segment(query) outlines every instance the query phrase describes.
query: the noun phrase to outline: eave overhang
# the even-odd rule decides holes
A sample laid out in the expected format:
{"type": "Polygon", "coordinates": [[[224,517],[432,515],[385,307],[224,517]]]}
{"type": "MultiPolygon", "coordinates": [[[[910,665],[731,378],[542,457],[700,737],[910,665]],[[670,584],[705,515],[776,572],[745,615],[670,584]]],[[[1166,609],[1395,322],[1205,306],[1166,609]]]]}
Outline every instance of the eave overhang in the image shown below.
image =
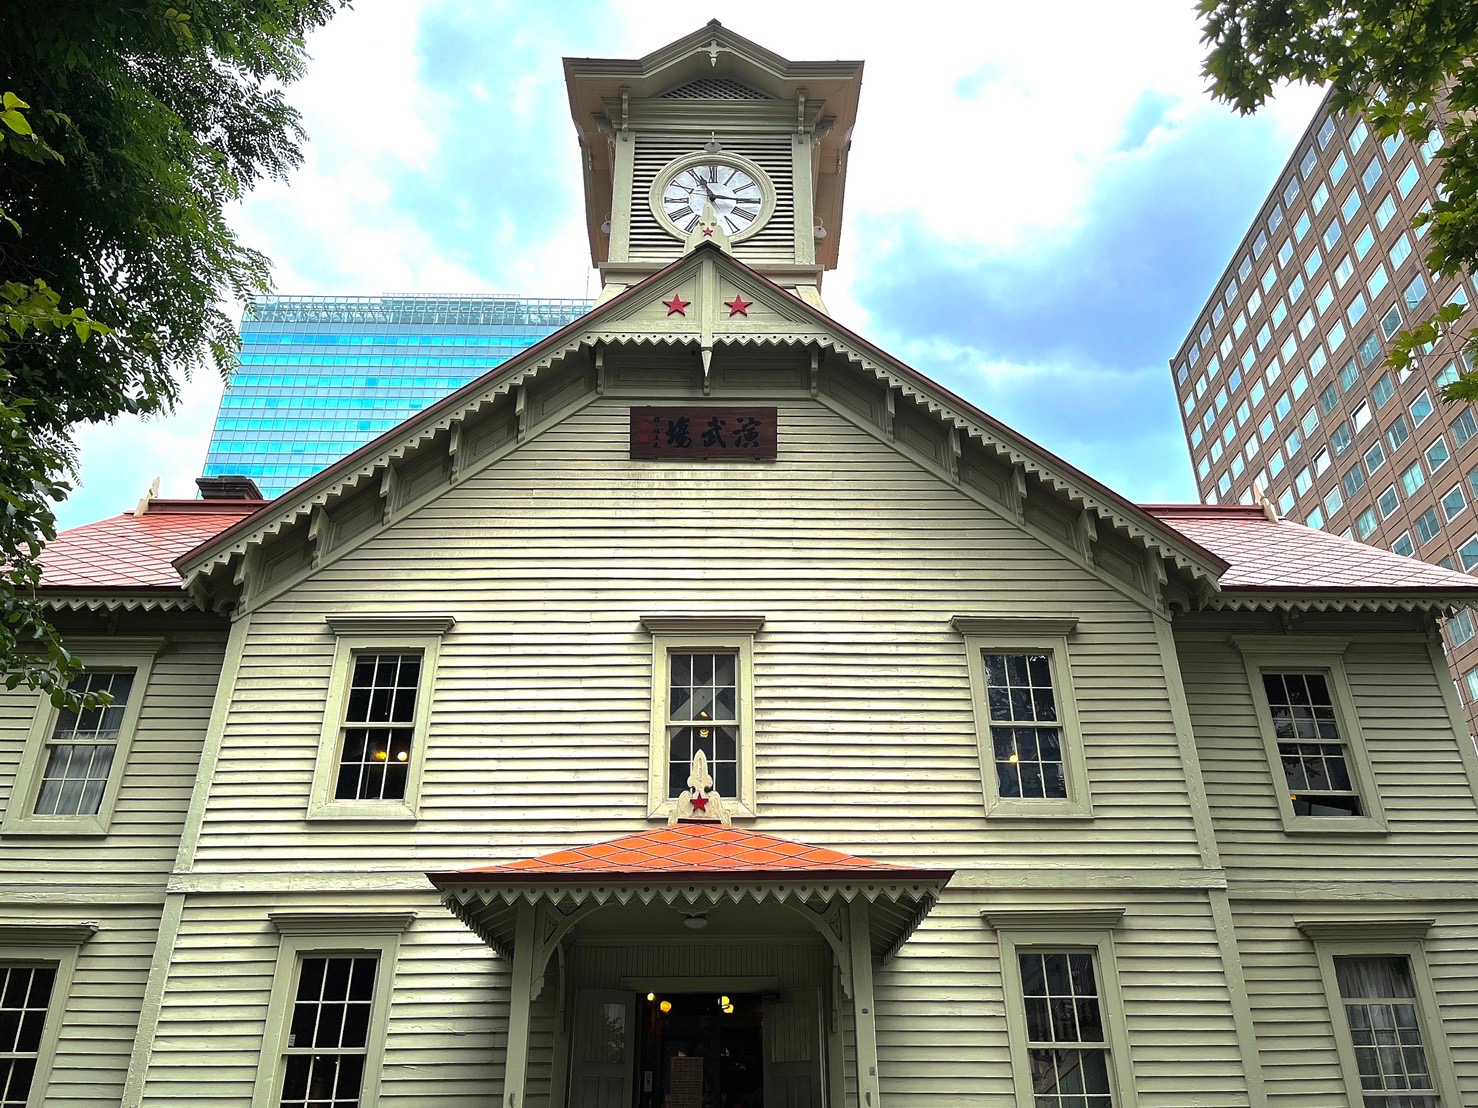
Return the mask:
{"type": "Polygon", "coordinates": [[[1255,589],[1231,588],[1205,593],[1199,606],[1206,609],[1237,611],[1297,611],[1426,612],[1444,614],[1458,607],[1478,605],[1478,587],[1468,590],[1426,591],[1372,587],[1356,590],[1316,590],[1303,587],[1266,587],[1255,589]]]}
{"type": "Polygon", "coordinates": [[[695,348],[708,343],[717,348],[759,344],[794,345],[833,351],[1014,466],[1035,477],[1080,509],[1091,510],[1132,540],[1214,590],[1229,564],[1118,494],[862,338],[711,243],[705,243],[534,346],[443,399],[174,561],[188,589],[287,527],[307,520],[313,510],[343,495],[489,403],[573,354],[605,344],[650,344],[695,348]],[[795,327],[758,332],[740,320],[702,336],[691,327],[643,328],[628,323],[627,309],[708,264],[732,268],[732,276],[784,303],[795,327]]]}
{"type": "Polygon", "coordinates": [[[51,587],[39,591],[38,597],[45,608],[60,611],[193,611],[201,609],[186,591],[181,587],[138,588],[116,591],[87,588],[63,588],[51,587]]]}

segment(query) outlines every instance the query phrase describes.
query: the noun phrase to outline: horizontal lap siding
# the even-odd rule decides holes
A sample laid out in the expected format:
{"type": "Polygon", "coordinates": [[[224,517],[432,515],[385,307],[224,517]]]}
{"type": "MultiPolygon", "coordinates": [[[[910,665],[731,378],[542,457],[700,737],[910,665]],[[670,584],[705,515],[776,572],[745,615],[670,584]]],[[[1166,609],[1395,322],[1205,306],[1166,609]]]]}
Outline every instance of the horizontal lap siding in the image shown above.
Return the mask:
{"type": "MultiPolygon", "coordinates": [[[[163,880],[173,866],[220,675],[226,635],[178,632],[154,661],[108,834],[104,837],[2,835],[5,873],[10,880],[71,883],[84,872],[108,883],[157,883],[163,900],[163,880]]],[[[40,698],[38,694],[15,690],[0,695],[0,807],[17,801],[13,795],[15,775],[40,698]]]]}
{"type": "MultiPolygon", "coordinates": [[[[201,897],[187,904],[176,945],[150,1064],[144,1104],[151,1108],[188,1108],[205,1103],[223,1108],[249,1108],[260,1061],[279,940],[266,915],[275,910],[414,911],[419,915],[400,942],[387,1029],[380,1104],[477,1108],[496,1102],[507,1029],[507,974],[505,965],[441,907],[432,893],[422,896],[340,899],[276,896],[269,907],[261,900],[244,897],[201,897]]],[[[336,941],[326,935],[322,949],[333,950],[336,941]]]]}
{"type": "Polygon", "coordinates": [[[1226,985],[1207,901],[1197,894],[1131,895],[1108,893],[1047,894],[950,890],[890,965],[877,971],[875,980],[884,1102],[890,1105],[996,1106],[1011,1095],[1011,1045],[1007,1038],[999,943],[996,934],[981,918],[981,911],[1054,905],[1117,904],[1128,906],[1122,924],[1113,930],[1114,951],[1138,1104],[1143,1108],[1244,1105],[1248,1103],[1226,985]]]}
{"type": "Polygon", "coordinates": [[[255,611],[196,862],[204,870],[352,865],[364,855],[360,832],[304,820],[333,650],[323,615],[348,609],[453,613],[459,624],[444,640],[434,694],[420,823],[376,834],[376,866],[430,869],[514,857],[645,828],[652,648],[637,619],[646,612],[759,612],[769,617],[755,644],[756,772],[763,830],[895,858],[963,866],[987,862],[1080,865],[1088,843],[1096,865],[1197,864],[1190,812],[1149,614],[1086,570],[814,402],[781,409],[781,461],[769,465],[629,462],[626,406],[599,401],[255,611]],[[1097,818],[1090,828],[986,823],[963,645],[947,621],[957,613],[1078,615],[1071,662],[1097,818]]]}
{"type": "MultiPolygon", "coordinates": [[[[65,1004],[44,1104],[46,1108],[83,1107],[120,1103],[161,914],[158,906],[102,906],[84,903],[39,906],[33,902],[16,903],[0,898],[0,915],[30,921],[62,924],[91,923],[99,928],[93,938],[80,947],[65,1004]]],[[[0,964],[8,960],[7,951],[0,947],[0,964]]]]}
{"type": "Polygon", "coordinates": [[[1232,880],[1298,879],[1384,881],[1469,880],[1478,850],[1478,811],[1458,743],[1469,739],[1455,735],[1437,682],[1448,677],[1434,674],[1427,648],[1417,643],[1392,641],[1355,642],[1343,656],[1374,778],[1389,827],[1387,836],[1340,836],[1333,820],[1330,835],[1285,833],[1273,791],[1275,772],[1281,785],[1281,770],[1268,763],[1241,654],[1225,641],[1196,635],[1178,642],[1195,734],[1222,859],[1232,880]]]}
{"type": "MultiPolygon", "coordinates": [[[[1352,906],[1348,903],[1232,901],[1238,941],[1270,1104],[1274,1108],[1301,1108],[1312,1103],[1346,1105],[1346,1088],[1336,1051],[1333,1019],[1342,1018],[1336,999],[1326,997],[1313,942],[1299,932],[1294,923],[1297,918],[1378,911],[1379,905],[1352,906]]],[[[1400,914],[1437,919],[1423,944],[1441,1012],[1441,1028],[1456,1068],[1463,1104],[1478,1103],[1478,969],[1472,958],[1474,931],[1471,912],[1456,911],[1441,904],[1403,902],[1400,914]]]]}

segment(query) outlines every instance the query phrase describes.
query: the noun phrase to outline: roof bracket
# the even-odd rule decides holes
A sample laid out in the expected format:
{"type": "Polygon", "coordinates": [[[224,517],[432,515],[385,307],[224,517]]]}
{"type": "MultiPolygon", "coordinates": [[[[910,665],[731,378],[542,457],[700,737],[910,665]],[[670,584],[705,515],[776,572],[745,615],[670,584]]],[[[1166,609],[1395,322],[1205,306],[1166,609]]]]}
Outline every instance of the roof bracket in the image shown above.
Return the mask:
{"type": "Polygon", "coordinates": [[[447,452],[449,463],[449,482],[454,485],[461,477],[462,465],[463,423],[454,423],[450,428],[447,446],[447,452]]]}
{"type": "Polygon", "coordinates": [[[713,348],[711,344],[704,344],[700,351],[703,375],[702,384],[702,394],[708,396],[711,392],[711,364],[713,353],[713,348]]]}

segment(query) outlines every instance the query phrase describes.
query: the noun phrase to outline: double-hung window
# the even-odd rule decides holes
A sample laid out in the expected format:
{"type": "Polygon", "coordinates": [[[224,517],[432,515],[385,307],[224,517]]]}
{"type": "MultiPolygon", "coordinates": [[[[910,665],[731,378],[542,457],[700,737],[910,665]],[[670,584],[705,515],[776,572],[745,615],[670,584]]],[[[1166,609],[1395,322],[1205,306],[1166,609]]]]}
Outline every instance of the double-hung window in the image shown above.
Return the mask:
{"type": "Polygon", "coordinates": [[[40,1103],[44,1097],[61,1018],[79,948],[97,932],[95,925],[50,923],[0,929],[0,1107],[21,1108],[40,1103]]]}
{"type": "Polygon", "coordinates": [[[1090,816],[1092,810],[1072,686],[1067,643],[1077,620],[959,615],[951,623],[965,638],[987,812],[993,815],[1032,816],[1090,816]]]}
{"type": "Polygon", "coordinates": [[[1110,932],[1123,914],[1122,908],[1084,911],[1047,909],[990,911],[984,914],[999,936],[1016,1102],[1036,1108],[1124,1108],[1133,1103],[1127,1044],[1110,932]]]}
{"type": "Polygon", "coordinates": [[[733,815],[756,814],[753,691],[753,640],[765,621],[763,615],[707,615],[643,615],[642,624],[652,636],[653,654],[651,748],[649,758],[649,814],[654,817],[669,815],[674,801],[686,788],[695,754],[704,753],[715,789],[733,815]]]}
{"type": "Polygon", "coordinates": [[[314,818],[416,818],[421,776],[425,758],[433,684],[442,636],[455,624],[451,616],[341,615],[328,617],[336,641],[309,813],[314,818]]]}
{"type": "Polygon", "coordinates": [[[1391,918],[1302,920],[1297,927],[1314,943],[1335,1032],[1335,1042],[1350,1103],[1368,1108],[1452,1108],[1462,1102],[1437,1012],[1437,1001],[1421,943],[1431,920],[1391,918]]]}
{"type": "Polygon", "coordinates": [[[95,650],[82,643],[78,652],[87,668],[69,683],[71,693],[98,698],[97,706],[80,711],[59,709],[44,700],[36,714],[17,775],[17,782],[0,828],[7,833],[72,834],[106,834],[120,790],[156,653],[165,645],[162,639],[114,639],[95,650]]]}
{"type": "Polygon", "coordinates": [[[267,1032],[252,1103],[253,1108],[370,1108],[376,1103],[399,936],[414,920],[414,912],[371,913],[339,916],[325,912],[273,912],[268,915],[281,937],[268,1015],[267,1032]]]}
{"type": "Polygon", "coordinates": [[[1333,641],[1290,644],[1275,638],[1241,635],[1235,640],[1244,657],[1258,720],[1273,777],[1273,788],[1286,831],[1384,831],[1385,824],[1341,656],[1346,642],[1333,641]]]}

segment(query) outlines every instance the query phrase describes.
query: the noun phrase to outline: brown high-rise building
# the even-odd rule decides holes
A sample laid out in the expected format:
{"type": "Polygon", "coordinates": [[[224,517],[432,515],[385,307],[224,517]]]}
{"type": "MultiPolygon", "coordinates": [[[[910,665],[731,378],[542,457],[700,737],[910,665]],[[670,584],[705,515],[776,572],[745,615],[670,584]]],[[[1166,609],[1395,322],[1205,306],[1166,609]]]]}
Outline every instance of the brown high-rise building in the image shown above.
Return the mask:
{"type": "MultiPolygon", "coordinates": [[[[1468,406],[1443,405],[1438,389],[1464,369],[1461,326],[1400,372],[1384,364],[1392,336],[1448,303],[1468,303],[1474,294],[1470,277],[1441,279],[1427,269],[1425,229],[1412,230],[1412,218],[1431,204],[1439,184],[1441,128],[1419,146],[1399,136],[1381,139],[1358,117],[1333,112],[1326,97],[1171,363],[1200,497],[1209,503],[1257,503],[1260,492],[1284,518],[1465,572],[1478,570],[1478,417],[1468,406]]],[[[1478,625],[1465,609],[1446,623],[1444,645],[1471,729],[1478,720],[1478,625]]]]}

